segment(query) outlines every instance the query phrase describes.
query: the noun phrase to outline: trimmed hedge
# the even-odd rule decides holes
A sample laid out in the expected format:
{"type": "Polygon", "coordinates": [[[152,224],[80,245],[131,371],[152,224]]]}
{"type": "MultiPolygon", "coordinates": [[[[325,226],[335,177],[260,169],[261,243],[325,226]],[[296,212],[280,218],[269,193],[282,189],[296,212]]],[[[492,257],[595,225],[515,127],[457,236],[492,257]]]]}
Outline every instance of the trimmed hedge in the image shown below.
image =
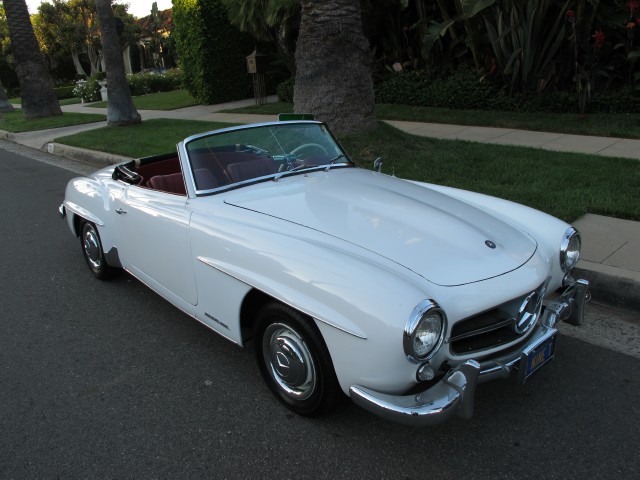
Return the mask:
{"type": "Polygon", "coordinates": [[[75,85],[69,85],[67,86],[63,86],[55,88],[54,87],[54,91],[56,95],[59,100],[71,98],[74,98],[74,94],[73,91],[75,87],[75,85]]]}
{"type": "MultiPolygon", "coordinates": [[[[579,113],[578,99],[576,93],[563,91],[547,92],[540,95],[525,95],[509,96],[498,86],[480,78],[470,69],[460,68],[448,76],[444,77],[432,76],[424,72],[406,72],[392,75],[375,86],[376,103],[403,104],[407,105],[458,109],[495,110],[504,111],[561,113],[572,112],[579,113]]],[[[640,92],[628,87],[617,91],[607,92],[595,92],[587,106],[587,113],[637,113],[640,109],[640,92]]]]}
{"type": "Polygon", "coordinates": [[[175,39],[176,51],[183,74],[183,85],[191,95],[206,104],[219,103],[251,97],[253,90],[251,76],[247,74],[245,57],[251,53],[255,47],[255,41],[229,24],[226,8],[220,0],[173,0],[173,15],[174,27],[172,35],[175,39]]]}
{"type": "Polygon", "coordinates": [[[294,82],[295,80],[293,76],[278,85],[276,89],[279,101],[284,102],[293,103],[294,87],[294,82]]]}
{"type": "Polygon", "coordinates": [[[180,70],[176,69],[171,69],[163,73],[145,72],[127,75],[127,80],[132,96],[136,96],[141,95],[175,90],[181,88],[182,76],[180,70]]]}

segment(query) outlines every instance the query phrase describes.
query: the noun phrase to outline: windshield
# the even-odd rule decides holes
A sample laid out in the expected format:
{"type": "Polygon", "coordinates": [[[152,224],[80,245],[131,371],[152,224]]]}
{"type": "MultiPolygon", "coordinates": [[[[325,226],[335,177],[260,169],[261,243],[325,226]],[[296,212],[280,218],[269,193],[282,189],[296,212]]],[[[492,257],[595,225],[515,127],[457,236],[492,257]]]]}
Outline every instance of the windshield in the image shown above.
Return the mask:
{"type": "Polygon", "coordinates": [[[319,169],[339,165],[353,165],[323,124],[317,123],[274,123],[252,127],[226,130],[199,137],[185,143],[197,193],[203,193],[232,185],[250,183],[259,179],[278,179],[283,176],[310,169],[319,169]]]}

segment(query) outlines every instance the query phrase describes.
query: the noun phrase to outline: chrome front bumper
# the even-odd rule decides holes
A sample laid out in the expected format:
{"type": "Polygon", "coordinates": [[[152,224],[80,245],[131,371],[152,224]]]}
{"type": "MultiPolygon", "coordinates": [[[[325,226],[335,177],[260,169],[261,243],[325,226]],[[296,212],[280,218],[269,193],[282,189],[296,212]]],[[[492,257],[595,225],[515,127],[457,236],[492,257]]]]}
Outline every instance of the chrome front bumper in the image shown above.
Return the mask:
{"type": "Polygon", "coordinates": [[[539,346],[556,336],[557,330],[554,326],[560,320],[576,325],[583,324],[584,306],[590,297],[588,290],[589,282],[585,280],[572,280],[560,296],[546,305],[543,310],[540,325],[523,346],[514,352],[480,363],[475,360],[467,360],[449,371],[437,384],[419,393],[410,395],[389,395],[356,385],[350,386],[350,396],[355,403],[367,410],[390,421],[413,426],[427,426],[441,423],[456,415],[466,419],[473,415],[475,389],[477,384],[494,379],[515,376],[520,384],[526,380],[522,366],[539,346]]]}

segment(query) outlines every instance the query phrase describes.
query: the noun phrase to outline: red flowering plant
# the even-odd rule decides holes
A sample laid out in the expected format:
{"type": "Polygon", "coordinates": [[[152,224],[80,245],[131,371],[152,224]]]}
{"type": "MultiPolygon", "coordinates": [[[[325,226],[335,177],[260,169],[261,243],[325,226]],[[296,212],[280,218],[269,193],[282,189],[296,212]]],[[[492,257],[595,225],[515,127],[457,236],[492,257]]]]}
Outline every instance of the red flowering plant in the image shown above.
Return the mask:
{"type": "Polygon", "coordinates": [[[597,92],[613,88],[617,89],[632,86],[640,87],[640,0],[619,0],[604,2],[596,2],[581,0],[570,0],[565,6],[563,14],[568,35],[568,54],[572,60],[570,74],[564,77],[566,81],[571,79],[577,95],[580,112],[584,114],[591,97],[597,92]]]}
{"type": "Polygon", "coordinates": [[[597,30],[587,39],[581,38],[577,27],[581,20],[577,18],[573,10],[566,10],[565,17],[570,26],[570,34],[569,39],[573,47],[574,65],[574,73],[573,80],[576,86],[576,90],[580,114],[584,116],[595,82],[596,75],[603,74],[600,67],[600,54],[605,43],[606,37],[602,30],[597,30]]]}
{"type": "Polygon", "coordinates": [[[636,0],[631,0],[626,3],[626,7],[629,11],[628,23],[626,24],[627,34],[627,39],[625,47],[626,55],[626,60],[629,66],[629,79],[631,83],[640,82],[640,72],[636,71],[635,67],[637,62],[640,57],[640,49],[633,44],[639,43],[635,40],[640,38],[640,18],[636,16],[640,14],[640,1],[636,0]]]}

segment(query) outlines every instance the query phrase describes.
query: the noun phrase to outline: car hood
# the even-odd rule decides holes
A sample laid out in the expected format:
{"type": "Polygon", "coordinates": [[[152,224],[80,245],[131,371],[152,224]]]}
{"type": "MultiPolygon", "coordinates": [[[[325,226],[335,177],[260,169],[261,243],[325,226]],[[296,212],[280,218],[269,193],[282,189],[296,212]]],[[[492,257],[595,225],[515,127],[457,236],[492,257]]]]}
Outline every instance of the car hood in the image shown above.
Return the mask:
{"type": "Polygon", "coordinates": [[[532,236],[473,206],[433,190],[399,179],[365,170],[348,168],[294,175],[229,192],[224,203],[276,218],[338,238],[361,247],[407,268],[433,283],[443,286],[462,285],[494,277],[516,269],[525,263],[535,252],[537,245],[532,236]]]}

